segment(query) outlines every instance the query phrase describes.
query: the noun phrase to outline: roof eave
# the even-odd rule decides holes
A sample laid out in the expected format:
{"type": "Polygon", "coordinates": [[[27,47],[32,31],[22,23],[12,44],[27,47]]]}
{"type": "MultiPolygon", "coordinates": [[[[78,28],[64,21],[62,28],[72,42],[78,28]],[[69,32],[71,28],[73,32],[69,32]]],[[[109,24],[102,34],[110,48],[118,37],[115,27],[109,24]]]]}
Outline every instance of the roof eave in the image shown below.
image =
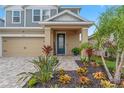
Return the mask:
{"type": "Polygon", "coordinates": [[[92,26],[93,24],[93,22],[40,22],[40,24],[45,25],[85,25],[92,26]]]}

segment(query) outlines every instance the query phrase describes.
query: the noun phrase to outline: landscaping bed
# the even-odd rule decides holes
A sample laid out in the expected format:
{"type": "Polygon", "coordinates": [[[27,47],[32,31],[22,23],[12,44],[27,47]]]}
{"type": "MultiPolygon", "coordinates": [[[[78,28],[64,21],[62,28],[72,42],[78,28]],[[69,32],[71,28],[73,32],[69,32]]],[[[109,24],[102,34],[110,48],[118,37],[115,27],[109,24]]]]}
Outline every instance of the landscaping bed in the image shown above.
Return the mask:
{"type": "MultiPolygon", "coordinates": [[[[60,82],[59,81],[60,71],[54,72],[56,73],[52,75],[54,76],[50,79],[52,80],[50,80],[44,84],[38,83],[37,83],[32,87],[37,88],[53,88],[51,87],[56,88],[54,87],[61,88],[73,88],[84,87],[85,89],[85,87],[89,88],[87,87],[92,88],[100,88],[101,86],[100,85],[100,81],[97,80],[93,78],[93,75],[91,74],[99,71],[104,72],[104,68],[100,66],[101,67],[93,67],[89,64],[87,67],[88,71],[86,77],[88,77],[91,81],[92,82],[88,85],[82,85],[79,80],[80,77],[77,73],[77,71],[65,71],[63,72],[71,77],[71,78],[70,82],[66,84],[64,84],[60,82]]],[[[75,61],[79,66],[80,67],[84,67],[83,63],[81,61],[77,60],[75,61]]],[[[24,86],[25,88],[30,86],[28,86],[28,81],[24,86]]]]}
{"type": "MultiPolygon", "coordinates": [[[[18,76],[22,75],[21,76],[19,80],[19,81],[23,81],[27,78],[31,78],[25,83],[24,88],[111,88],[124,87],[124,83],[123,76],[121,77],[121,81],[118,83],[113,82],[114,79],[108,79],[108,75],[107,75],[102,62],[101,58],[97,56],[93,56],[92,53],[92,48],[89,47],[86,51],[86,52],[88,56],[81,56],[80,59],[75,61],[79,67],[76,70],[72,71],[66,71],[63,69],[62,68],[58,69],[57,68],[59,64],[56,56],[50,55],[50,51],[53,49],[49,46],[45,46],[41,49],[43,49],[44,56],[39,56],[38,58],[31,61],[37,71],[38,72],[31,73],[33,72],[23,72],[17,75],[18,76]]],[[[105,59],[106,63],[106,65],[110,71],[111,76],[113,77],[115,72],[115,60],[105,59]]]]}

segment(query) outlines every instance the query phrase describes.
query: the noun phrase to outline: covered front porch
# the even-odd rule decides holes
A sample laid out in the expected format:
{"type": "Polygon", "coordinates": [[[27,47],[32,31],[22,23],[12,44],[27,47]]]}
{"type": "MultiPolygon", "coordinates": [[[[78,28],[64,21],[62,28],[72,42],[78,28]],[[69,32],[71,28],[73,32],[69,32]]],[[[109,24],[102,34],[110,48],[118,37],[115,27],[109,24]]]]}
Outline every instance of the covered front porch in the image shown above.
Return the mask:
{"type": "Polygon", "coordinates": [[[60,26],[46,26],[45,29],[45,43],[46,45],[50,45],[53,49],[52,54],[57,55],[73,55],[72,50],[72,49],[76,47],[79,48],[82,43],[87,42],[88,42],[88,28],[80,26],[76,26],[72,25],[68,26],[62,26],[58,25],[60,26]]]}
{"type": "Polygon", "coordinates": [[[44,26],[45,38],[45,43],[46,45],[50,45],[53,49],[53,52],[51,53],[58,55],[72,55],[72,49],[76,47],[80,47],[81,43],[88,42],[88,29],[92,24],[92,22],[87,20],[72,12],[67,10],[66,10],[62,12],[42,22],[39,23],[43,26],[44,26]]]}

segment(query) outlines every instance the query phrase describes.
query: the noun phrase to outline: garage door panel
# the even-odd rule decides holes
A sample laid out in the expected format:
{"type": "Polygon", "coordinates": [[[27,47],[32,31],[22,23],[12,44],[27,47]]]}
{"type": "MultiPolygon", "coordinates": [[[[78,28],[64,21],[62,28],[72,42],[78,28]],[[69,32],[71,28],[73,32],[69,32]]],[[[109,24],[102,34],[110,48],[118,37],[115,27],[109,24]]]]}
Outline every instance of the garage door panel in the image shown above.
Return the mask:
{"type": "Polygon", "coordinates": [[[3,56],[40,56],[41,55],[42,47],[44,44],[44,38],[19,38],[21,37],[17,38],[13,37],[14,38],[10,37],[12,38],[3,38],[3,56]]]}

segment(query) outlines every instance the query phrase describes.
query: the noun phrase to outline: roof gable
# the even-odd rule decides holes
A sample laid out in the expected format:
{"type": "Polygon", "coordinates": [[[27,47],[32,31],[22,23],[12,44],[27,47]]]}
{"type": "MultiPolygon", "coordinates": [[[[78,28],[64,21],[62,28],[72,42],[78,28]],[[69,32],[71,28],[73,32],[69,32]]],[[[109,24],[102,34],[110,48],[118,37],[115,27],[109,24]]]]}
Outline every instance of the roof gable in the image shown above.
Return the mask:
{"type": "Polygon", "coordinates": [[[61,12],[58,14],[44,21],[47,22],[53,21],[54,23],[54,21],[57,22],[88,22],[88,20],[82,18],[78,15],[68,10],[64,10],[66,11],[61,12]]]}

